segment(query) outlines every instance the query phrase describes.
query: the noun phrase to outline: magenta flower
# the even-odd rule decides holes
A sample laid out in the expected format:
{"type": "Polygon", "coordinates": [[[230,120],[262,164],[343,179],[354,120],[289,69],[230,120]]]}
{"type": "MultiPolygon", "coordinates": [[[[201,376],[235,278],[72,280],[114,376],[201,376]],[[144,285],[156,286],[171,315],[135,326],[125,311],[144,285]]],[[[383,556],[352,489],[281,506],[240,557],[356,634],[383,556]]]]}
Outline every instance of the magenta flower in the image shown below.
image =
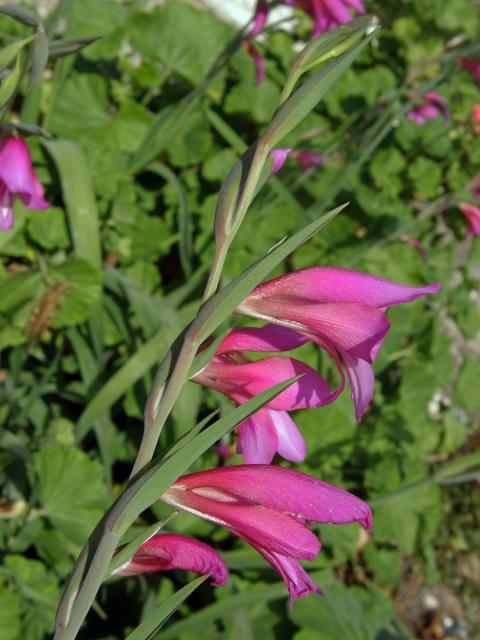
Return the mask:
{"type": "Polygon", "coordinates": [[[301,334],[328,352],[336,362],[341,378],[339,393],[343,390],[345,383],[343,367],[347,370],[357,421],[363,415],[373,395],[374,377],[371,365],[390,326],[385,310],[390,306],[409,302],[427,294],[437,293],[441,287],[440,283],[419,287],[409,287],[359,272],[333,267],[312,267],[284,275],[257,286],[237,308],[237,312],[268,322],[275,323],[301,334]]]}
{"type": "Polygon", "coordinates": [[[284,149],[274,149],[269,152],[269,156],[273,159],[273,164],[272,169],[270,175],[271,176],[275,175],[283,166],[287,158],[292,151],[291,147],[284,149]]]}
{"type": "Polygon", "coordinates": [[[417,125],[421,126],[425,123],[427,119],[434,119],[441,116],[448,120],[449,112],[447,108],[445,99],[436,92],[428,92],[422,99],[421,103],[416,106],[408,113],[407,118],[412,121],[416,122],[417,125]]]}
{"type": "Polygon", "coordinates": [[[361,14],[367,13],[364,4],[361,0],[284,0],[285,4],[301,9],[308,13],[312,17],[314,24],[314,28],[311,37],[314,38],[336,27],[349,22],[353,19],[351,8],[361,14]]]}
{"type": "Polygon", "coordinates": [[[165,493],[161,498],[164,502],[225,527],[255,548],[281,576],[289,589],[291,607],[296,598],[320,591],[299,563],[299,559],[312,560],[318,555],[321,546],[316,536],[304,526],[310,523],[343,524],[358,522],[365,528],[371,528],[372,516],[368,505],[348,492],[300,472],[271,465],[237,465],[194,473],[180,477],[165,493]]]}
{"type": "Polygon", "coordinates": [[[460,203],[459,208],[465,216],[467,222],[468,228],[468,234],[471,235],[480,236],[480,207],[477,207],[468,203],[460,203]]]}
{"type": "Polygon", "coordinates": [[[269,7],[269,3],[265,0],[258,0],[256,8],[254,18],[254,23],[251,31],[250,32],[249,37],[252,38],[259,34],[264,28],[268,17],[269,7]]]}
{"type": "Polygon", "coordinates": [[[459,62],[460,66],[470,72],[475,79],[480,87],[480,63],[472,59],[468,58],[462,58],[459,62]]]}
{"type": "Polygon", "coordinates": [[[14,195],[18,196],[25,206],[34,210],[42,210],[52,206],[44,198],[44,189],[33,170],[30,152],[25,142],[21,139],[9,136],[3,138],[0,142],[0,201],[1,205],[0,224],[0,229],[7,230],[13,227],[13,205],[14,195]]]}
{"type": "Polygon", "coordinates": [[[302,151],[296,151],[291,154],[291,157],[298,162],[304,171],[322,164],[325,162],[325,158],[322,154],[312,151],[304,150],[302,151]]]}
{"type": "Polygon", "coordinates": [[[185,536],[174,534],[159,534],[153,536],[143,544],[139,548],[131,559],[115,571],[113,575],[130,576],[153,572],[180,569],[210,576],[214,586],[222,586],[226,584],[228,579],[228,571],[224,562],[217,552],[208,545],[185,536]]]}
{"type": "Polygon", "coordinates": [[[206,368],[194,377],[193,381],[221,392],[239,405],[276,384],[299,375],[303,376],[249,418],[239,425],[239,441],[238,452],[243,454],[247,464],[269,464],[276,453],[288,460],[297,462],[305,459],[306,448],[304,439],[288,412],[292,410],[324,406],[334,401],[338,394],[309,366],[293,358],[282,356],[273,356],[254,361],[247,357],[244,352],[286,351],[296,348],[308,340],[304,336],[274,325],[268,325],[262,328],[244,328],[231,331],[220,344],[215,355],[206,368]]]}

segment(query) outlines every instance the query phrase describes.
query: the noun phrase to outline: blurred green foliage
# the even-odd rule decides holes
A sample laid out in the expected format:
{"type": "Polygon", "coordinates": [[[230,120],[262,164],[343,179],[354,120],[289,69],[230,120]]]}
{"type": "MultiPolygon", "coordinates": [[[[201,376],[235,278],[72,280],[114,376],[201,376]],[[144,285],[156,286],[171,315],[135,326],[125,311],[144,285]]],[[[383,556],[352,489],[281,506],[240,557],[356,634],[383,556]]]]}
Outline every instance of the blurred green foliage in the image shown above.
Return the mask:
{"type": "MultiPolygon", "coordinates": [[[[3,559],[0,574],[0,640],[40,640],[50,634],[60,590],[78,552],[98,518],[126,479],[141,436],[143,408],[156,366],[169,343],[195,311],[213,254],[212,225],[217,189],[234,161],[269,121],[295,54],[294,45],[309,32],[304,16],[292,33],[271,30],[258,45],[266,59],[267,79],[256,87],[253,63],[241,46],[229,47],[236,31],[207,11],[181,0],[163,3],[84,0],[59,3],[46,18],[48,36],[101,36],[77,56],[58,60],[36,89],[14,104],[15,117],[38,124],[69,146],[28,138],[38,172],[54,208],[34,213],[16,203],[16,228],[0,236],[0,418],[1,538],[3,559]]],[[[170,522],[170,529],[213,541],[233,568],[229,587],[213,591],[206,583],[179,609],[184,616],[205,606],[211,612],[200,626],[193,615],[167,629],[164,637],[359,640],[402,640],[411,637],[396,617],[392,598],[412,566],[420,571],[423,580],[445,582],[460,596],[468,620],[478,578],[455,580],[455,563],[480,543],[478,490],[467,473],[465,484],[440,486],[427,480],[444,462],[478,450],[480,410],[477,388],[480,353],[480,241],[465,237],[466,224],[456,205],[472,199],[472,181],[480,164],[480,139],[470,120],[473,105],[480,103],[480,87],[457,63],[480,35],[478,4],[469,0],[373,0],[365,4],[380,17],[383,29],[322,103],[285,142],[285,146],[323,153],[326,164],[302,173],[293,158],[256,198],[229,254],[224,279],[232,279],[286,235],[335,204],[351,202],[347,210],[283,265],[283,271],[321,263],[349,267],[414,285],[441,279],[442,294],[389,312],[393,325],[374,366],[377,380],[374,401],[361,424],[356,425],[348,392],[331,406],[297,413],[296,419],[307,440],[309,456],[300,469],[352,491],[375,504],[372,536],[366,545],[357,527],[319,528],[324,548],[313,568],[323,570],[319,578],[328,598],[300,600],[289,614],[283,590],[265,564],[219,528],[183,515],[170,522]],[[434,89],[446,99],[451,116],[428,121],[421,127],[405,118],[417,96],[434,89]],[[241,597],[258,589],[258,600],[248,606],[241,597]],[[406,235],[422,242],[423,254],[405,239],[406,235]]],[[[121,638],[186,580],[183,574],[113,581],[103,591],[83,638],[121,638]]],[[[211,408],[228,406],[224,399],[189,384],[182,393],[161,445],[172,443],[211,408]]],[[[0,15],[1,46],[28,35],[28,28],[0,15]]],[[[336,373],[316,349],[305,346],[301,356],[333,381],[336,373]]],[[[165,506],[156,506],[137,523],[140,528],[164,515],[165,506]]],[[[211,450],[197,467],[217,466],[219,456],[211,450]]]]}

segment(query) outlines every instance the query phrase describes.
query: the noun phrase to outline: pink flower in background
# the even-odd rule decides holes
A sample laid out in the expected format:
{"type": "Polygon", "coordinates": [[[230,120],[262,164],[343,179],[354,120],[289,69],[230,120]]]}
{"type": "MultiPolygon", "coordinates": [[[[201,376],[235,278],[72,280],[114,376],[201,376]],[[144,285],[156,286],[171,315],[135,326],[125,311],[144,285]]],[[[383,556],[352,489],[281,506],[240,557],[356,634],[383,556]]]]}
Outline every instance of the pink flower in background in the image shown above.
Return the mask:
{"type": "MultiPolygon", "coordinates": [[[[174,534],[159,534],[153,536],[143,544],[139,548],[131,559],[114,572],[114,575],[128,576],[161,571],[180,569],[210,576],[214,586],[222,586],[226,584],[228,579],[228,571],[224,562],[217,552],[208,545],[185,536],[174,534]]],[[[118,551],[124,547],[119,547],[118,551]]]]}
{"type": "Polygon", "coordinates": [[[257,48],[253,45],[251,41],[247,39],[243,41],[243,46],[246,52],[249,54],[253,61],[255,66],[256,82],[257,85],[261,83],[265,77],[265,69],[264,60],[262,55],[257,48]]]}
{"type": "Polygon", "coordinates": [[[472,59],[468,58],[463,58],[459,60],[459,65],[471,73],[479,85],[480,87],[480,63],[472,59]]]}
{"type": "Polygon", "coordinates": [[[390,306],[409,302],[425,295],[437,293],[441,287],[440,283],[419,287],[410,287],[359,272],[333,267],[311,267],[284,275],[257,286],[237,308],[237,312],[268,322],[278,324],[304,336],[326,350],[336,362],[341,378],[341,383],[337,393],[341,392],[345,386],[344,367],[348,377],[357,420],[363,415],[372,397],[374,388],[374,377],[371,365],[374,361],[382,342],[390,327],[385,311],[390,306]]]}
{"type": "Polygon", "coordinates": [[[0,230],[7,230],[13,227],[13,206],[14,196],[17,195],[26,207],[35,210],[42,210],[52,206],[44,198],[44,189],[33,170],[29,148],[23,140],[9,136],[3,138],[0,142],[0,230]]]}
{"type": "Polygon", "coordinates": [[[255,548],[281,576],[289,589],[291,606],[297,597],[303,597],[320,591],[299,563],[299,559],[314,560],[322,547],[316,537],[305,525],[310,523],[343,524],[358,522],[365,528],[371,528],[372,518],[370,509],[366,503],[346,491],[300,472],[271,465],[237,465],[194,473],[180,477],[161,497],[164,502],[225,527],[255,548]]]}
{"type": "Polygon", "coordinates": [[[275,175],[283,166],[287,158],[292,151],[291,147],[284,149],[274,149],[269,152],[269,156],[273,159],[273,164],[272,169],[270,175],[271,176],[275,175]]]}
{"type": "Polygon", "coordinates": [[[352,9],[361,14],[367,13],[364,4],[361,0],[284,0],[285,4],[301,9],[308,13],[312,17],[314,24],[314,28],[310,37],[314,38],[336,27],[351,21],[354,17],[351,12],[352,9]]]}
{"type": "Polygon", "coordinates": [[[464,215],[467,221],[468,229],[468,234],[473,235],[480,236],[480,207],[477,207],[468,203],[460,203],[458,206],[464,215]]]}
{"type": "Polygon", "coordinates": [[[266,352],[291,350],[306,342],[307,338],[278,326],[268,325],[262,328],[244,328],[232,330],[220,344],[214,357],[204,369],[191,380],[221,392],[239,405],[276,384],[299,375],[303,376],[245,421],[239,425],[239,453],[243,453],[245,463],[268,464],[277,452],[288,461],[300,461],[306,458],[305,440],[287,411],[323,406],[334,401],[338,394],[309,366],[293,358],[282,356],[273,356],[254,361],[247,357],[244,352],[266,352]]]}
{"type": "Polygon", "coordinates": [[[265,0],[258,0],[256,8],[254,18],[254,23],[249,35],[250,39],[256,36],[264,29],[268,16],[269,8],[269,3],[265,0]]]}
{"type": "Polygon", "coordinates": [[[408,119],[417,123],[417,125],[421,126],[425,123],[427,119],[434,119],[441,116],[447,119],[450,116],[447,108],[445,99],[436,92],[429,92],[422,98],[422,102],[410,111],[407,116],[408,119]]]}
{"type": "Polygon", "coordinates": [[[296,151],[291,154],[291,157],[298,162],[304,171],[322,164],[325,162],[325,158],[322,154],[312,151],[304,150],[302,151],[296,151]]]}

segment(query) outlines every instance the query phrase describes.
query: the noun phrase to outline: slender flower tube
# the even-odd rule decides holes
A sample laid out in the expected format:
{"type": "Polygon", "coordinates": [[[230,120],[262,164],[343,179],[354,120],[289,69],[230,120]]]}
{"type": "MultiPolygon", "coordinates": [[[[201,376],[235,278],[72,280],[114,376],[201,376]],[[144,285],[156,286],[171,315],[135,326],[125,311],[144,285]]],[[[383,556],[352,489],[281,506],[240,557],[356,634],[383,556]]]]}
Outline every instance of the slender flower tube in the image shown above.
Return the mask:
{"type": "Polygon", "coordinates": [[[52,206],[44,198],[44,189],[33,170],[30,152],[25,142],[21,139],[9,136],[0,140],[0,230],[7,230],[13,227],[13,207],[14,195],[18,196],[25,206],[34,210],[42,210],[52,206]]]}
{"type": "Polygon", "coordinates": [[[363,415],[372,397],[374,388],[374,377],[371,365],[391,324],[384,311],[390,306],[406,303],[428,294],[438,293],[441,283],[418,287],[410,287],[359,272],[333,267],[311,267],[284,275],[257,286],[236,309],[239,313],[265,321],[274,323],[299,333],[327,351],[335,361],[342,380],[337,394],[343,390],[345,383],[343,367],[347,370],[357,421],[363,415]]]}
{"type": "Polygon", "coordinates": [[[441,116],[448,120],[449,112],[446,106],[446,101],[442,96],[435,92],[428,92],[422,99],[421,104],[417,105],[408,113],[407,118],[412,121],[414,121],[417,125],[421,126],[425,123],[427,119],[434,119],[441,116]]]}
{"type": "Polygon", "coordinates": [[[304,337],[274,324],[259,328],[245,328],[232,330],[220,344],[214,357],[205,368],[193,377],[192,381],[214,389],[226,395],[239,405],[274,385],[299,375],[299,379],[249,418],[239,425],[239,453],[243,453],[246,464],[268,464],[277,452],[287,460],[296,462],[306,459],[306,448],[304,439],[288,412],[292,410],[324,406],[334,401],[338,394],[309,366],[293,358],[282,356],[271,356],[254,362],[243,353],[292,350],[308,340],[304,337]]]}
{"type": "MultiPolygon", "coordinates": [[[[130,576],[146,573],[180,569],[210,576],[214,586],[224,586],[228,579],[228,570],[223,560],[215,550],[206,544],[182,535],[172,534],[158,534],[153,536],[143,544],[139,548],[131,559],[115,571],[113,575],[130,576]]],[[[118,551],[124,547],[119,547],[118,551]]]]}
{"type": "Polygon", "coordinates": [[[255,548],[273,567],[281,576],[289,589],[291,607],[295,598],[321,592],[298,562],[301,559],[312,561],[319,553],[321,546],[317,538],[305,525],[310,523],[343,524],[358,522],[365,528],[370,528],[372,523],[371,511],[366,503],[344,490],[297,471],[272,465],[237,465],[194,473],[180,477],[160,498],[164,502],[225,527],[255,548]]]}
{"type": "Polygon", "coordinates": [[[460,203],[459,208],[465,216],[467,222],[468,228],[467,234],[471,235],[480,236],[480,207],[477,207],[468,203],[460,203]]]}

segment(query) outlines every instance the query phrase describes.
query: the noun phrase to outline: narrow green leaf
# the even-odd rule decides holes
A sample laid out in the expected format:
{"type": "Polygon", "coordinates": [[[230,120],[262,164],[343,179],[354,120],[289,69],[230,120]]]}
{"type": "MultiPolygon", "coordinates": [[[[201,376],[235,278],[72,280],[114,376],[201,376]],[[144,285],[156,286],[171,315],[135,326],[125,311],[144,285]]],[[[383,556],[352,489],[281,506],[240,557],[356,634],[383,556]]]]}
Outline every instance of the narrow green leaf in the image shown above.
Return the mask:
{"type": "Polygon", "coordinates": [[[148,171],[155,172],[166,180],[174,190],[178,201],[178,214],[179,250],[180,260],[183,271],[186,276],[190,276],[192,269],[192,234],[190,214],[186,194],[184,189],[180,181],[172,170],[161,162],[153,162],[147,168],[148,171]]]}
{"type": "Polygon", "coordinates": [[[37,84],[41,78],[47,63],[49,54],[49,45],[47,36],[43,31],[39,31],[35,36],[31,51],[32,66],[31,67],[28,87],[29,91],[37,84]]]}
{"type": "MultiPolygon", "coordinates": [[[[65,140],[44,141],[44,145],[53,158],[60,176],[63,196],[66,206],[70,230],[76,254],[80,257],[85,259],[98,269],[102,269],[102,261],[98,213],[91,179],[86,159],[82,151],[74,142],[65,140]]],[[[96,356],[100,358],[103,348],[103,325],[100,303],[93,308],[89,320],[90,331],[96,356]]]]}
{"type": "Polygon", "coordinates": [[[159,355],[165,347],[165,332],[162,327],[132,355],[123,366],[118,369],[93,397],[83,411],[76,425],[76,441],[80,443],[92,427],[95,421],[104,414],[139,380],[159,361],[159,355]]]}
{"type": "Polygon", "coordinates": [[[348,205],[344,204],[321,217],[317,220],[308,224],[277,245],[266,255],[238,276],[205,303],[193,323],[198,329],[198,342],[205,340],[221,323],[225,321],[248,294],[258,284],[284,259],[308,240],[327,224],[348,205]]]}
{"type": "Polygon", "coordinates": [[[46,148],[52,156],[58,170],[61,182],[63,195],[66,205],[69,222],[70,230],[72,236],[76,254],[80,257],[87,259],[94,266],[101,268],[101,255],[98,214],[92,183],[86,159],[82,151],[74,142],[66,140],[44,141],[46,148]]]}
{"type": "Polygon", "coordinates": [[[145,640],[151,638],[153,633],[157,633],[173,613],[178,609],[188,596],[204,582],[208,578],[205,576],[200,576],[179,590],[157,608],[131,633],[127,636],[126,640],[145,640]]]}
{"type": "Polygon", "coordinates": [[[9,66],[12,61],[16,58],[17,54],[21,51],[23,47],[30,43],[33,39],[33,35],[29,37],[24,39],[10,44],[3,48],[0,52],[0,71],[2,71],[9,66]]]}
{"type": "Polygon", "coordinates": [[[13,95],[17,87],[18,83],[20,79],[22,67],[21,59],[22,57],[20,52],[16,59],[15,66],[8,76],[4,81],[0,88],[0,108],[4,107],[4,106],[10,99],[13,95]]]}
{"type": "Polygon", "coordinates": [[[78,53],[83,49],[101,39],[100,37],[80,37],[82,38],[63,39],[55,40],[50,43],[49,58],[52,60],[56,60],[62,57],[78,53]]]}
{"type": "Polygon", "coordinates": [[[15,4],[4,4],[0,6],[0,13],[8,16],[27,26],[38,27],[42,24],[40,18],[36,12],[29,8],[20,6],[15,4]]]}
{"type": "Polygon", "coordinates": [[[263,137],[269,149],[275,148],[317,105],[326,93],[353,62],[362,50],[368,43],[373,35],[373,33],[348,51],[324,66],[298,89],[280,108],[273,118],[263,137]]]}

